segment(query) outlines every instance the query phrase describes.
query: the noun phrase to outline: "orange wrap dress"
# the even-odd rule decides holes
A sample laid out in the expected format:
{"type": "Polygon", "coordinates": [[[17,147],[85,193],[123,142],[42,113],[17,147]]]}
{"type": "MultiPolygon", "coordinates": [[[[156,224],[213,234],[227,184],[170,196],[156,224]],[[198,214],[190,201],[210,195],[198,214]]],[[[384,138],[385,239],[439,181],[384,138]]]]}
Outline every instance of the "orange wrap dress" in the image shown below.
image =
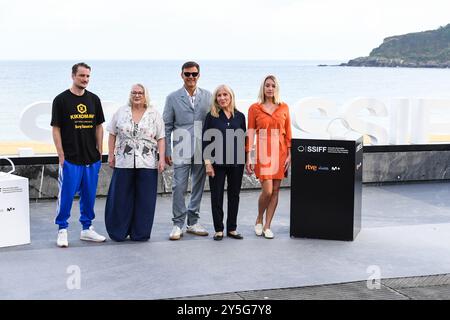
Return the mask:
{"type": "MultiPolygon", "coordinates": [[[[288,150],[291,146],[292,133],[291,130],[291,124],[288,105],[285,103],[281,103],[272,114],[268,113],[262,104],[256,103],[250,106],[248,113],[248,134],[252,134],[256,133],[255,138],[256,142],[255,157],[255,174],[259,180],[263,180],[282,179],[288,176],[284,170],[284,164],[288,154],[288,150]]],[[[247,138],[246,152],[250,152],[252,147],[247,138]]]]}

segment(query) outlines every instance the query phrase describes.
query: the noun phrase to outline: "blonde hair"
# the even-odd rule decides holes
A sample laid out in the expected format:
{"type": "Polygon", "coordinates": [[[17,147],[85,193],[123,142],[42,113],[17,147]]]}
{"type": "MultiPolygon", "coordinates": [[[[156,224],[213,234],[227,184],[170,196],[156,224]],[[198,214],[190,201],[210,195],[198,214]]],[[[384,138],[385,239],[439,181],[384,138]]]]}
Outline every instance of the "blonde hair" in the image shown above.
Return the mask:
{"type": "MultiPolygon", "coordinates": [[[[143,105],[147,108],[149,108],[152,106],[151,103],[149,93],[145,86],[139,83],[138,83],[131,85],[131,89],[136,86],[140,87],[144,92],[145,105],[143,105]]],[[[128,104],[131,108],[132,104],[132,95],[130,90],[130,92],[128,104]]]]}
{"type": "Polygon", "coordinates": [[[212,97],[212,102],[210,110],[211,115],[214,117],[218,118],[220,110],[222,109],[217,101],[217,95],[220,89],[221,90],[225,90],[230,96],[230,102],[231,112],[233,116],[236,109],[235,101],[235,97],[234,93],[232,89],[226,85],[222,84],[224,85],[219,85],[214,91],[212,97]]]}
{"type": "Polygon", "coordinates": [[[258,101],[261,105],[262,104],[266,101],[265,93],[264,95],[265,84],[268,79],[274,81],[275,85],[274,100],[273,102],[278,105],[282,103],[280,96],[280,88],[279,83],[277,79],[274,75],[267,75],[264,79],[261,84],[259,93],[258,97],[258,101]]]}

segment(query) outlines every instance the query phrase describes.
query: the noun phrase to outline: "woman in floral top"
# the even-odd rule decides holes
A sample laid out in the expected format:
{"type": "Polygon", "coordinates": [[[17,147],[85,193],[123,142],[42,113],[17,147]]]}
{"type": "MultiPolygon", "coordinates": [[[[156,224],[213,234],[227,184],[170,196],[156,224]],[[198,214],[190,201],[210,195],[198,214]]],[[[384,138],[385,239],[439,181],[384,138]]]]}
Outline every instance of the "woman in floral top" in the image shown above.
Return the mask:
{"type": "Polygon", "coordinates": [[[109,154],[108,159],[110,167],[114,169],[108,194],[105,211],[105,222],[107,231],[111,239],[117,241],[123,241],[129,236],[132,241],[147,241],[150,237],[153,223],[156,201],[158,173],[163,171],[165,166],[164,156],[165,152],[165,136],[164,123],[160,114],[150,103],[148,92],[142,84],[134,84],[131,89],[128,105],[122,107],[117,110],[107,127],[109,134],[109,154]]]}

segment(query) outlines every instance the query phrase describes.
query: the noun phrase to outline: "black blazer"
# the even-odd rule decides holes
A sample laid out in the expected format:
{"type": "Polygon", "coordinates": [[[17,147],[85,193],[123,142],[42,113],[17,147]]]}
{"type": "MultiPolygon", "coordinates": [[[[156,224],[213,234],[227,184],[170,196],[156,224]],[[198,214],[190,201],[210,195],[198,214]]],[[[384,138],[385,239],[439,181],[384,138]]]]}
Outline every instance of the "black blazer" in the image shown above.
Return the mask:
{"type": "Polygon", "coordinates": [[[235,109],[234,114],[229,120],[223,111],[220,111],[218,118],[212,116],[210,112],[207,115],[203,127],[203,160],[209,160],[215,165],[244,165],[246,157],[245,149],[246,129],[246,124],[245,115],[235,109]],[[215,130],[208,130],[210,129],[217,129],[215,130]]]}

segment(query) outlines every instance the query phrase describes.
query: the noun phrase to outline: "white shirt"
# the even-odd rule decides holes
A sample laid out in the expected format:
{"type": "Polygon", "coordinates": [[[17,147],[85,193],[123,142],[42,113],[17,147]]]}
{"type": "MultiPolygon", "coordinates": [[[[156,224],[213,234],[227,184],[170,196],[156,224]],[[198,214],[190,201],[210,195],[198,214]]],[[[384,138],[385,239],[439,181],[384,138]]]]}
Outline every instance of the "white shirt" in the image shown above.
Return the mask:
{"type": "Polygon", "coordinates": [[[193,108],[194,108],[195,101],[197,92],[197,87],[195,90],[192,96],[189,93],[186,89],[187,88],[184,88],[186,93],[193,108]]]}
{"type": "Polygon", "coordinates": [[[157,141],[165,136],[164,122],[160,114],[153,106],[147,108],[138,124],[134,123],[130,106],[126,105],[118,109],[107,126],[107,131],[116,136],[115,148],[114,152],[115,156],[115,167],[120,168],[138,168],[157,169],[158,162],[157,157],[157,141]]]}

